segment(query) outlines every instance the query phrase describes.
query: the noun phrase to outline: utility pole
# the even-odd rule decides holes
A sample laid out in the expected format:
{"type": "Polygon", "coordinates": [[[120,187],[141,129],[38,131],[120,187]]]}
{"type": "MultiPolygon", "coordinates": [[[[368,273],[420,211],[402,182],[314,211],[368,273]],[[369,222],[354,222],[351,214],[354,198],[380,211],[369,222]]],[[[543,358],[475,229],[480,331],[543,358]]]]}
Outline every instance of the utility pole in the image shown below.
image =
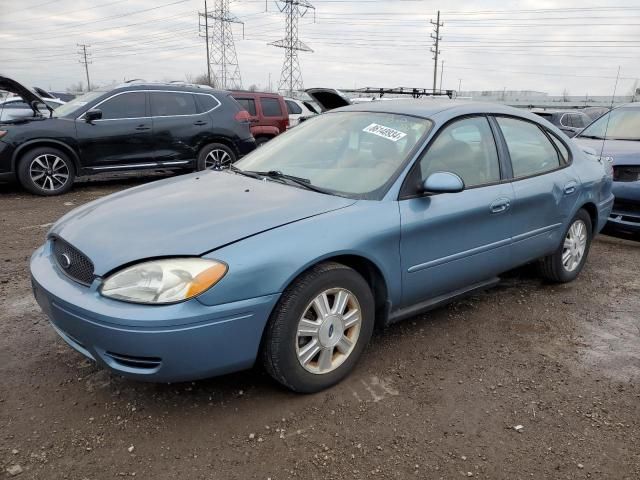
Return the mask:
{"type": "Polygon", "coordinates": [[[441,63],[440,75],[440,79],[439,90],[442,91],[442,83],[444,67],[444,60],[442,60],[441,63]]]}
{"type": "Polygon", "coordinates": [[[459,78],[459,85],[458,92],[462,91],[461,90],[462,80],[463,79],[459,78]]]}
{"type": "Polygon", "coordinates": [[[440,22],[440,10],[437,13],[437,18],[436,22],[430,21],[434,28],[435,36],[433,33],[429,36],[434,40],[434,47],[431,48],[431,51],[434,55],[434,69],[433,86],[434,94],[436,89],[437,83],[438,57],[441,52],[439,50],[439,43],[442,38],[440,35],[440,27],[444,26],[444,24],[440,22]]]}
{"type": "Polygon", "coordinates": [[[233,34],[232,24],[242,24],[244,37],[244,24],[236,17],[231,15],[229,6],[230,0],[215,0],[213,14],[209,12],[205,1],[205,13],[199,12],[199,24],[201,35],[205,37],[207,44],[207,61],[209,84],[222,89],[242,89],[242,83],[233,34]]]}
{"type": "Polygon", "coordinates": [[[83,44],[76,44],[81,49],[77,52],[80,56],[79,63],[84,64],[85,68],[87,84],[87,92],[91,91],[89,72],[88,68],[88,64],[93,63],[89,59],[91,54],[87,55],[87,49],[91,45],[83,44]]]}
{"type": "Polygon", "coordinates": [[[285,49],[285,58],[282,69],[278,90],[286,93],[290,96],[294,96],[294,92],[304,89],[301,71],[298,58],[298,51],[312,52],[314,51],[298,38],[298,20],[302,17],[311,9],[315,10],[315,8],[308,0],[279,0],[278,7],[280,11],[286,13],[286,38],[268,44],[269,45],[285,49]]]}

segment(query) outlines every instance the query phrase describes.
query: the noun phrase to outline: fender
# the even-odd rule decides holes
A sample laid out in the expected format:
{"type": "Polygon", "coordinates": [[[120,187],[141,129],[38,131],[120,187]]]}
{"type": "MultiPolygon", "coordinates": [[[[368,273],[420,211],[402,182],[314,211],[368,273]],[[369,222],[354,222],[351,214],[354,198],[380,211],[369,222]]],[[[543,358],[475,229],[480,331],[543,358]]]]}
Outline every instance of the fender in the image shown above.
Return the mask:
{"type": "Polygon", "coordinates": [[[60,149],[64,151],[70,155],[76,169],[76,174],[78,174],[82,168],[80,164],[80,160],[78,155],[75,150],[66,143],[59,140],[48,138],[39,138],[37,139],[29,140],[18,147],[13,154],[11,165],[13,171],[16,171],[17,162],[22,153],[32,147],[36,147],[40,145],[55,144],[60,147],[60,149]]]}

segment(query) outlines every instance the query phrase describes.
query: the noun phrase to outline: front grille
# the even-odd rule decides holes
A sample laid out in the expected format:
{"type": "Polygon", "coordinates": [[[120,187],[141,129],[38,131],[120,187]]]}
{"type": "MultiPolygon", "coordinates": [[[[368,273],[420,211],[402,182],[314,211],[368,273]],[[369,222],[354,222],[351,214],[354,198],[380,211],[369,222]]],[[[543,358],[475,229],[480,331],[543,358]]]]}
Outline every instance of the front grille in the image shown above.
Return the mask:
{"type": "Polygon", "coordinates": [[[640,180],[640,166],[630,166],[623,165],[619,166],[613,166],[613,177],[614,181],[623,182],[632,182],[640,180]]]}
{"type": "Polygon", "coordinates": [[[94,265],[88,257],[67,242],[59,238],[53,238],[53,253],[57,264],[63,273],[77,282],[89,286],[93,281],[94,277],[94,265]]]}

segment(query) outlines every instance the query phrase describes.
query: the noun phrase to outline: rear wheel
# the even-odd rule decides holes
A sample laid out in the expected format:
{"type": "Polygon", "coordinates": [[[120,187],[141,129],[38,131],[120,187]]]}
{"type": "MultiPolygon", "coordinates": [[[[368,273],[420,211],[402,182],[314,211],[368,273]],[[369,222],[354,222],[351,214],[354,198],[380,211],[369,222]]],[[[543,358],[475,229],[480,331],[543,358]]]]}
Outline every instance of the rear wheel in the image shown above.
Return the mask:
{"type": "Polygon", "coordinates": [[[374,302],[372,293],[366,281],[352,269],[339,263],[324,263],[314,267],[299,278],[284,292],[269,321],[263,343],[263,359],[266,369],[274,379],[292,390],[305,393],[320,391],[342,380],[354,367],[372,334],[374,322],[374,302]]]}
{"type": "Polygon", "coordinates": [[[30,192],[38,195],[49,196],[61,194],[66,192],[72,187],[75,177],[75,167],[69,156],[61,150],[49,147],[39,147],[25,153],[20,160],[18,168],[18,177],[21,184],[24,188],[30,192]]]}
{"type": "Polygon", "coordinates": [[[217,143],[213,143],[202,148],[198,155],[196,168],[197,170],[212,169],[220,169],[225,168],[236,161],[236,156],[232,149],[223,144],[217,143]]]}
{"type": "Polygon", "coordinates": [[[541,260],[541,272],[543,277],[553,282],[564,283],[572,281],[578,276],[585,264],[588,254],[593,235],[592,224],[590,216],[585,210],[581,209],[572,220],[564,236],[561,244],[557,250],[551,255],[546,257],[541,260]]]}

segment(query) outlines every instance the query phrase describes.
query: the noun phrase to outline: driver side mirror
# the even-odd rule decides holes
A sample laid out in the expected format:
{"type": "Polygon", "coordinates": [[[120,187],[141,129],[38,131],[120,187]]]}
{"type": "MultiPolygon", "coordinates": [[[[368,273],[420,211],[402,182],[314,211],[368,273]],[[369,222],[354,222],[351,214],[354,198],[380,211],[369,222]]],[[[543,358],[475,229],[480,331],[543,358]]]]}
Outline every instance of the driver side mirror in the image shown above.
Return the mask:
{"type": "Polygon", "coordinates": [[[89,109],[85,114],[85,120],[87,123],[91,123],[92,121],[101,119],[102,117],[102,111],[99,109],[89,109]]]}
{"type": "Polygon", "coordinates": [[[427,194],[452,193],[457,193],[463,191],[465,187],[463,180],[456,173],[446,172],[434,172],[427,177],[421,186],[420,193],[427,194]]]}

